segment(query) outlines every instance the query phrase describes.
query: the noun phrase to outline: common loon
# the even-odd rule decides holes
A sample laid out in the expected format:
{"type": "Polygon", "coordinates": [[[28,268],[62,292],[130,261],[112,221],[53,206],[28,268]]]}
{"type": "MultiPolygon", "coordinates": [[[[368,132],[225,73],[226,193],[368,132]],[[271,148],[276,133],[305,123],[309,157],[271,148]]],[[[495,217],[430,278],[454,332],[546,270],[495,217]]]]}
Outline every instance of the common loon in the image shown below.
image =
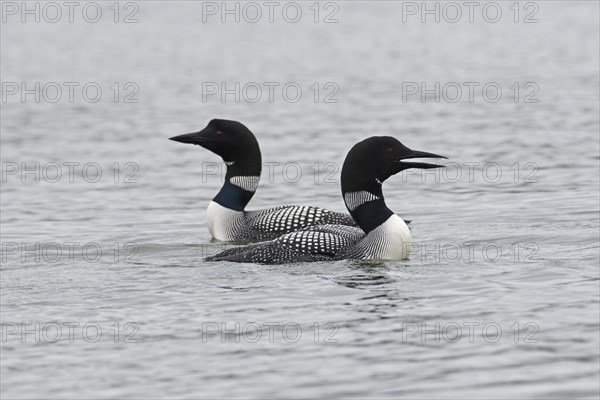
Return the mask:
{"type": "Polygon", "coordinates": [[[401,260],[408,258],[411,246],[411,235],[406,223],[386,206],[382,190],[382,183],[391,176],[409,168],[438,168],[444,165],[415,162],[405,162],[404,160],[416,158],[447,158],[431,153],[411,150],[394,138],[386,136],[376,136],[364,140],[354,145],[347,155],[341,171],[341,187],[345,205],[360,228],[332,224],[309,227],[295,232],[289,233],[269,242],[228,249],[214,256],[206,257],[206,261],[225,261],[276,264],[295,262],[326,261],[352,259],[401,260]]]}
{"type": "Polygon", "coordinates": [[[255,193],[259,183],[262,165],[261,152],[254,134],[240,122],[213,118],[202,131],[172,137],[170,140],[202,146],[220,156],[227,166],[225,181],[221,189],[210,203],[207,209],[208,230],[214,239],[227,242],[254,242],[274,239],[284,234],[314,225],[333,224],[356,226],[355,222],[350,215],[331,211],[317,207],[288,205],[254,211],[245,211],[245,208],[255,193]]]}

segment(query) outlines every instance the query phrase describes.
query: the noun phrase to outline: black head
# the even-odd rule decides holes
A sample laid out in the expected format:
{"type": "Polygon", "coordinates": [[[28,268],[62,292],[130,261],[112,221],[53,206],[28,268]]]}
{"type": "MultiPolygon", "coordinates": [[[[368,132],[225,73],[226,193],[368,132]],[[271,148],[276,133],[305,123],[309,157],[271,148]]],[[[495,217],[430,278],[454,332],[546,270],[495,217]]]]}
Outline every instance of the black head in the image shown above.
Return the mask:
{"type": "Polygon", "coordinates": [[[419,162],[408,162],[404,160],[419,158],[446,158],[446,157],[431,153],[413,150],[405,146],[395,138],[387,136],[374,136],[357,143],[349,152],[344,162],[341,173],[342,193],[363,190],[369,191],[370,188],[378,187],[391,176],[410,168],[419,168],[423,169],[444,167],[442,165],[419,162]]]}
{"type": "Polygon", "coordinates": [[[432,164],[417,162],[406,162],[407,159],[420,158],[446,158],[436,154],[413,150],[405,146],[393,137],[379,136],[366,139],[356,144],[349,152],[344,162],[341,173],[342,192],[346,206],[351,214],[358,224],[367,234],[382,224],[394,213],[386,206],[382,191],[382,183],[391,176],[405,169],[414,168],[434,168],[443,167],[443,165],[432,164]]]}
{"type": "MultiPolygon", "coordinates": [[[[246,168],[256,164],[260,166],[261,162],[261,157],[259,145],[254,135],[246,126],[239,122],[230,120],[212,119],[206,127],[198,132],[180,135],[169,139],[183,143],[187,143],[201,146],[220,156],[226,163],[233,162],[238,164],[245,164],[246,168]]],[[[254,173],[254,171],[250,171],[247,173],[254,173]]]]}

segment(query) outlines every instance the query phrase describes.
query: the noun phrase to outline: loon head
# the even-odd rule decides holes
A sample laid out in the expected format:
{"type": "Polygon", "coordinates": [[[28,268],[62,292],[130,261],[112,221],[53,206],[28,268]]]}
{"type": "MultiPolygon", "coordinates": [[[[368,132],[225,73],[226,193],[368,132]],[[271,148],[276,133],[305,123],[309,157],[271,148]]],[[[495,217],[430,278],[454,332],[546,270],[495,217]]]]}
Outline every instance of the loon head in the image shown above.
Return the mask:
{"type": "Polygon", "coordinates": [[[346,206],[353,217],[366,233],[375,228],[393,214],[385,204],[382,191],[382,183],[391,176],[410,168],[419,168],[424,169],[444,167],[444,165],[405,161],[417,158],[447,158],[443,156],[422,151],[413,150],[405,146],[395,138],[387,136],[375,136],[366,139],[354,145],[347,155],[341,170],[341,186],[346,206]]]}
{"type": "Polygon", "coordinates": [[[179,142],[192,144],[201,146],[220,156],[228,166],[228,171],[231,169],[236,175],[253,176],[260,175],[261,169],[261,152],[257,141],[253,133],[244,125],[238,121],[219,119],[212,119],[205,128],[197,132],[172,137],[169,139],[179,142]]]}

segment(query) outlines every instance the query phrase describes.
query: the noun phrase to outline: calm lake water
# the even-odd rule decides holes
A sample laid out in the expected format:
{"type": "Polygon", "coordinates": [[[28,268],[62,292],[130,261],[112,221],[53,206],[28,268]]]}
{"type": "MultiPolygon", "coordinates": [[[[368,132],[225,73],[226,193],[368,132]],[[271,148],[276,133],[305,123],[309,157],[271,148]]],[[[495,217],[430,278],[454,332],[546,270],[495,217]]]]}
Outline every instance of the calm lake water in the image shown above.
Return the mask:
{"type": "Polygon", "coordinates": [[[32,14],[24,13],[21,2],[2,2],[2,144],[1,393],[3,398],[288,398],[321,397],[422,398],[599,398],[599,101],[599,4],[591,1],[483,2],[473,9],[428,1],[426,14],[420,2],[280,2],[272,7],[263,3],[152,1],[80,3],[69,13],[68,6],[27,2],[32,14]],[[338,171],[350,146],[371,135],[392,135],[410,147],[449,156],[445,171],[408,171],[385,182],[387,205],[412,224],[413,255],[409,261],[384,263],[341,262],[271,266],[203,262],[203,258],[226,247],[209,239],[205,208],[222,183],[220,158],[203,149],[167,141],[168,137],[201,129],[212,117],[240,120],[257,134],[265,162],[261,185],[249,209],[288,204],[316,205],[343,212],[338,171]]]}

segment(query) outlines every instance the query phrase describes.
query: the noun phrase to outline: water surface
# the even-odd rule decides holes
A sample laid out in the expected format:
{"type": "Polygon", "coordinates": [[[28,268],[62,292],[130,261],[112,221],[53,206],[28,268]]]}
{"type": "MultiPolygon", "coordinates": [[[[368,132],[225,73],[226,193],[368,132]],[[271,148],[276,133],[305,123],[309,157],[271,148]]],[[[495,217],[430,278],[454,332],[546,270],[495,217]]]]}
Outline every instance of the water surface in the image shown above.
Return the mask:
{"type": "Polygon", "coordinates": [[[84,20],[31,23],[10,17],[2,25],[2,81],[28,84],[58,82],[96,83],[103,89],[102,99],[92,104],[77,89],[72,103],[65,94],[56,102],[11,94],[2,104],[2,151],[1,390],[4,398],[262,398],[266,397],[597,398],[599,391],[599,143],[598,2],[538,2],[537,23],[514,23],[509,3],[500,2],[504,17],[499,21],[420,22],[419,14],[402,19],[402,2],[337,2],[336,23],[321,22],[335,8],[323,9],[315,24],[310,3],[303,1],[301,21],[220,22],[220,14],[203,19],[202,2],[138,2],[137,23],[114,23],[110,4],[102,2],[103,18],[95,25],[84,20]],[[383,185],[388,206],[411,223],[415,252],[409,261],[382,263],[340,262],[273,266],[202,262],[224,246],[210,241],[204,209],[221,185],[219,158],[203,149],[167,141],[168,136],[199,130],[213,117],[241,120],[257,134],[265,163],[261,185],[249,209],[294,203],[344,210],[339,187],[339,169],[347,151],[356,142],[372,135],[393,135],[410,147],[449,156],[447,172],[405,173],[392,178],[383,185]],[[272,102],[265,91],[258,102],[252,85],[239,97],[202,96],[211,84],[234,89],[236,85],[279,83],[272,102]],[[407,87],[424,82],[429,89],[451,83],[444,98],[406,96],[407,87]],[[504,93],[496,103],[484,98],[480,89],[492,82],[504,93]],[[302,87],[302,96],[294,103],[278,90],[288,83],[302,87]],[[473,101],[468,99],[465,82],[479,83],[473,101]],[[452,103],[454,86],[464,88],[462,99],[452,103]],[[22,175],[38,163],[40,172],[22,175]],[[57,181],[54,162],[63,172],[57,181]],[[515,103],[514,82],[521,92],[515,103]]]}

